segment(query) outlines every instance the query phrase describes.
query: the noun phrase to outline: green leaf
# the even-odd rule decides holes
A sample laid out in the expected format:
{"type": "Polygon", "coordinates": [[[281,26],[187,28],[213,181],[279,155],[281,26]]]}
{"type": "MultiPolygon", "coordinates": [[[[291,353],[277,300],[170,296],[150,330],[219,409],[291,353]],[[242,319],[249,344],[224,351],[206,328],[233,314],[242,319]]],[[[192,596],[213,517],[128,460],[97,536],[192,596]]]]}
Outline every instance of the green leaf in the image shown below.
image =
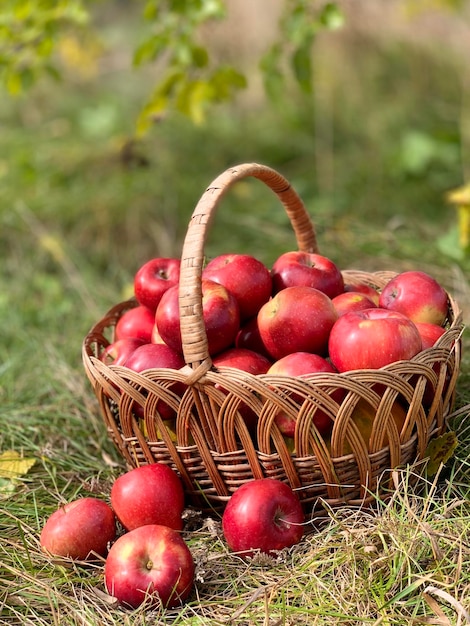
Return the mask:
{"type": "Polygon", "coordinates": [[[189,81],[183,85],[176,102],[178,110],[192,120],[195,124],[200,125],[205,121],[205,110],[207,105],[213,98],[213,90],[211,85],[206,81],[198,80],[189,81]]]}
{"type": "Polygon", "coordinates": [[[340,28],[344,25],[345,20],[344,15],[336,3],[330,2],[325,5],[321,11],[319,18],[319,23],[330,30],[336,30],[340,28]]]}
{"type": "Polygon", "coordinates": [[[212,87],[213,94],[212,99],[215,101],[225,101],[232,97],[233,93],[237,90],[245,88],[247,84],[246,77],[231,66],[223,66],[216,69],[210,78],[209,82],[212,87]]]}
{"type": "Polygon", "coordinates": [[[203,68],[207,66],[209,61],[209,57],[208,53],[206,49],[200,46],[196,45],[192,47],[192,62],[196,68],[203,68]]]}
{"type": "Polygon", "coordinates": [[[297,81],[305,93],[311,93],[313,88],[312,79],[312,58],[311,41],[308,41],[294,52],[292,59],[292,64],[295,76],[297,81]]]}
{"type": "Polygon", "coordinates": [[[278,101],[281,94],[282,94],[284,82],[283,74],[280,68],[281,56],[282,51],[280,44],[274,44],[261,59],[260,64],[260,68],[262,73],[265,91],[270,99],[274,102],[278,101]]]}
{"type": "Polygon", "coordinates": [[[133,57],[133,64],[136,68],[147,62],[155,60],[164,49],[165,47],[165,39],[160,36],[153,36],[143,42],[135,49],[133,57]]]}

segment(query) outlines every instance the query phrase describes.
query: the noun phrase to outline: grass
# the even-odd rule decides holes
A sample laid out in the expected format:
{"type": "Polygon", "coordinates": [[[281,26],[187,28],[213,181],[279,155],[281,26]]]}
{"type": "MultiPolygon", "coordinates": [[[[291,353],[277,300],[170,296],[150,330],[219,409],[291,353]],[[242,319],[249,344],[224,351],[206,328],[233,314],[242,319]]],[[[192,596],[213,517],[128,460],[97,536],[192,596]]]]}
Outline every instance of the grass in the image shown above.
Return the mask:
{"type": "MultiPolygon", "coordinates": [[[[433,480],[421,478],[415,489],[407,484],[412,467],[396,473],[396,490],[387,505],[378,499],[374,513],[346,509],[332,513],[296,547],[271,558],[260,557],[246,562],[228,552],[220,533],[220,519],[190,515],[185,535],[198,563],[195,592],[179,612],[145,607],[129,613],[114,605],[104,592],[102,566],[50,561],[39,551],[38,536],[45,519],[59,504],[90,493],[107,498],[112,481],[125,467],[109,441],[81,364],[81,341],[90,327],[110,306],[127,295],[134,270],[146,259],[157,254],[179,254],[190,212],[208,183],[227,166],[252,159],[277,167],[302,195],[315,222],[321,250],[343,266],[370,270],[420,267],[438,276],[457,297],[465,313],[469,311],[468,257],[455,261],[438,247],[439,238],[454,224],[454,215],[443,199],[446,191],[462,183],[462,176],[460,64],[444,55],[365,39],[352,47],[346,39],[331,48],[328,62],[316,69],[331,99],[308,101],[292,96],[278,110],[254,103],[216,111],[206,127],[196,128],[183,119],[171,118],[160,124],[140,145],[127,144],[144,85],[124,68],[95,82],[70,80],[61,85],[42,85],[23,101],[2,100],[0,150],[0,320],[0,453],[13,449],[36,463],[0,501],[0,624],[79,625],[221,624],[265,626],[314,624],[461,625],[469,622],[470,602],[469,488],[470,480],[469,444],[470,364],[465,350],[453,424],[460,440],[454,456],[433,480]],[[395,84],[400,97],[390,99],[389,84],[395,84]]],[[[289,225],[273,196],[255,182],[240,184],[221,204],[206,247],[209,255],[233,249],[251,251],[269,264],[280,252],[295,245],[289,225]]]]}

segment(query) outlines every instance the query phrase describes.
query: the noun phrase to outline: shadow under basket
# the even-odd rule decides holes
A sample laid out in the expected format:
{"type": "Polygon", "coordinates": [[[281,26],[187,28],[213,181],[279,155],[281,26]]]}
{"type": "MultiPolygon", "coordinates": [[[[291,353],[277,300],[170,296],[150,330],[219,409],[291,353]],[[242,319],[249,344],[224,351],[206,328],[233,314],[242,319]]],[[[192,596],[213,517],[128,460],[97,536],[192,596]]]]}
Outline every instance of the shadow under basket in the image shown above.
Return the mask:
{"type": "MultiPolygon", "coordinates": [[[[392,469],[424,461],[429,441],[446,431],[446,419],[453,409],[461,358],[462,313],[450,294],[444,334],[433,347],[424,350],[411,360],[396,362],[378,370],[357,370],[344,373],[313,374],[305,378],[269,375],[254,375],[232,368],[214,368],[208,349],[203,319],[201,278],[204,261],[204,247],[210,222],[222,197],[234,183],[247,177],[257,178],[276,194],[290,219],[299,251],[318,252],[315,230],[301,199],[282,175],[269,167],[257,164],[243,164],[227,170],[215,179],[201,197],[191,217],[183,246],[179,292],[182,341],[185,365],[181,370],[154,369],[139,374],[124,367],[104,364],[99,357],[113,339],[116,325],[123,313],[137,304],[134,299],[117,304],[90,330],[83,343],[83,363],[97,399],[109,436],[130,468],[153,462],[165,462],[178,472],[184,485],[188,504],[202,509],[221,511],[233,492],[245,481],[269,476],[286,481],[298,494],[308,516],[321,501],[333,509],[342,505],[367,506],[389,489],[392,469]],[[282,436],[275,419],[281,411],[296,419],[295,438],[287,440],[282,436]],[[324,439],[313,424],[317,411],[327,414],[333,422],[332,435],[324,439]],[[373,416],[368,441],[354,416],[361,411],[373,416]],[[246,410],[257,415],[257,427],[250,431],[243,416],[246,410]],[[162,402],[172,408],[176,417],[169,421],[161,418],[162,402]]],[[[347,283],[366,283],[380,290],[396,273],[346,270],[342,273],[347,283]]]]}

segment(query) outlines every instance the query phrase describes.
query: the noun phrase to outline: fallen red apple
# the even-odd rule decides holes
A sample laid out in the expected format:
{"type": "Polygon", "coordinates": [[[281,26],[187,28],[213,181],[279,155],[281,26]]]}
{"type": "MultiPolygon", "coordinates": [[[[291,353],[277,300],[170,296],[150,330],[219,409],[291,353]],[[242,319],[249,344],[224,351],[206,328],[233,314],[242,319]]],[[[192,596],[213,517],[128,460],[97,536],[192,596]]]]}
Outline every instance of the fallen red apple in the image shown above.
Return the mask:
{"type": "Polygon", "coordinates": [[[448,296],[444,288],[431,276],[425,272],[412,270],[400,273],[390,280],[384,287],[381,293],[379,303],[380,307],[399,312],[405,315],[415,322],[426,322],[442,326],[448,314],[448,296]]]}
{"type": "Polygon", "coordinates": [[[283,254],[277,258],[272,267],[271,272],[273,284],[273,294],[287,287],[300,286],[305,286],[317,289],[332,298],[344,291],[344,281],[341,272],[336,264],[330,259],[320,254],[297,251],[291,251],[283,254]]]}
{"type": "Polygon", "coordinates": [[[183,526],[182,514],[184,509],[184,493],[182,483],[179,477],[171,467],[163,463],[151,463],[153,464],[139,466],[119,476],[114,482],[111,489],[111,505],[115,514],[125,529],[130,530],[149,524],[161,524],[180,531],[183,526]]]}
{"type": "Polygon", "coordinates": [[[379,305],[379,301],[380,295],[377,289],[366,283],[362,282],[358,282],[356,283],[345,283],[344,288],[344,292],[359,292],[364,294],[370,298],[374,303],[377,307],[379,305]]]}
{"type": "Polygon", "coordinates": [[[241,322],[256,315],[261,306],[270,298],[272,290],[272,281],[270,272],[264,264],[253,256],[246,254],[222,254],[209,261],[202,273],[203,278],[212,280],[226,287],[228,291],[236,297],[239,305],[241,322]]]}
{"type": "Polygon", "coordinates": [[[113,342],[107,346],[100,355],[100,360],[107,365],[123,365],[126,360],[128,359],[135,349],[145,344],[144,340],[133,337],[129,337],[120,339],[113,342]]]}
{"type": "Polygon", "coordinates": [[[351,311],[363,310],[368,308],[372,308],[376,307],[375,302],[368,296],[365,293],[350,291],[348,292],[343,292],[332,299],[333,304],[337,312],[338,316],[342,316],[345,313],[351,311]]]}
{"type": "Polygon", "coordinates": [[[398,312],[377,307],[360,311],[349,312],[339,318],[332,328],[329,338],[329,354],[331,362],[339,372],[358,369],[376,369],[400,360],[408,360],[421,351],[422,347],[421,337],[414,323],[406,316],[398,312]]]}
{"type": "MultiPolygon", "coordinates": [[[[233,344],[240,327],[240,316],[238,303],[236,299],[224,286],[209,279],[202,279],[201,283],[202,295],[202,314],[206,330],[209,354],[212,356],[227,348],[233,344]]],[[[163,295],[156,312],[155,319],[159,333],[164,342],[178,352],[182,353],[182,343],[180,327],[179,292],[179,287],[175,286],[166,291],[163,295]]]]}
{"type": "MultiPolygon", "coordinates": [[[[328,360],[316,354],[301,352],[296,352],[285,356],[274,363],[270,368],[267,373],[276,375],[296,377],[304,377],[316,373],[335,373],[337,371],[328,360]]],[[[294,438],[296,419],[281,411],[276,417],[275,421],[281,432],[286,437],[294,438]]],[[[323,410],[317,409],[314,414],[313,421],[314,424],[322,436],[327,436],[331,431],[333,424],[332,418],[327,415],[323,410]]],[[[344,394],[339,390],[333,394],[333,398],[338,402],[340,402],[344,394]]],[[[296,393],[293,398],[293,400],[300,403],[304,399],[296,393]]]]}
{"type": "Polygon", "coordinates": [[[258,326],[261,338],[263,343],[273,359],[277,360],[293,352],[311,352],[326,356],[330,331],[338,317],[331,299],[323,292],[315,288],[303,286],[296,286],[282,289],[269,301],[263,305],[258,314],[258,326]]]}
{"type": "Polygon", "coordinates": [[[137,300],[141,305],[145,306],[154,312],[156,309],[164,292],[170,287],[178,284],[180,273],[180,260],[175,258],[158,257],[149,260],[139,268],[134,277],[134,292],[137,300]]]}
{"type": "Polygon", "coordinates": [[[223,513],[222,520],[222,527],[225,540],[232,551],[240,553],[244,556],[250,556],[258,550],[264,553],[272,553],[294,545],[300,541],[304,533],[304,515],[300,500],[288,484],[274,478],[262,478],[246,482],[236,490],[230,498],[223,513]]]}
{"type": "Polygon", "coordinates": [[[145,343],[150,342],[155,321],[154,313],[146,307],[140,305],[124,312],[117,322],[115,329],[115,340],[127,338],[136,338],[145,343]]]}
{"type": "MultiPolygon", "coordinates": [[[[124,366],[136,372],[142,372],[151,369],[158,368],[180,370],[185,364],[184,360],[180,354],[164,343],[147,343],[136,348],[124,362],[124,366]]],[[[175,418],[175,410],[166,402],[160,399],[156,404],[156,408],[163,420],[169,420],[175,418]]],[[[168,388],[181,397],[184,393],[187,387],[182,383],[176,382],[168,388]]],[[[143,417],[143,408],[135,402],[133,410],[139,417],[143,417]]]]}
{"type": "Polygon", "coordinates": [[[51,514],[43,526],[40,537],[40,544],[43,551],[54,556],[67,557],[82,561],[95,559],[100,556],[105,556],[108,550],[108,546],[116,537],[116,520],[113,510],[105,501],[92,497],[85,497],[67,503],[51,514]]]}
{"type": "Polygon", "coordinates": [[[164,607],[171,608],[182,604],[190,594],[193,588],[195,567],[190,549],[179,533],[173,529],[163,525],[153,524],[139,527],[119,537],[112,546],[106,559],[104,571],[106,590],[124,606],[137,609],[147,598],[152,603],[160,602],[164,607]]]}

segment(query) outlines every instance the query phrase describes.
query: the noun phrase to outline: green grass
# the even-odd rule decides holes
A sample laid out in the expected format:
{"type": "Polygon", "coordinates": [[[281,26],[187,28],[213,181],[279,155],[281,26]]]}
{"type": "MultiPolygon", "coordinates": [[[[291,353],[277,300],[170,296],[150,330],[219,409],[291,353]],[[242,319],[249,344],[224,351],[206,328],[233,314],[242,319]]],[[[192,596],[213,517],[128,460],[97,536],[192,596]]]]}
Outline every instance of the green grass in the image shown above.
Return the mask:
{"type": "MultiPolygon", "coordinates": [[[[102,563],[95,566],[50,561],[39,550],[38,537],[45,519],[61,503],[90,493],[107,498],[112,480],[125,468],[109,440],[81,363],[81,342],[87,331],[108,308],[128,294],[133,273],[150,255],[179,254],[190,213],[209,182],[229,165],[255,160],[278,168],[302,195],[316,226],[321,250],[345,268],[386,269],[422,268],[436,274],[457,297],[465,313],[470,309],[469,259],[455,261],[440,250],[438,239],[456,223],[453,211],[444,201],[446,191],[462,183],[461,65],[447,56],[366,39],[351,47],[345,38],[317,69],[330,98],[304,101],[293,94],[277,109],[263,103],[216,110],[206,126],[198,129],[182,118],[170,118],[157,125],[129,160],[122,152],[147,85],[124,69],[94,82],[67,81],[62,85],[44,84],[22,101],[2,100],[0,148],[0,452],[12,449],[37,462],[8,497],[0,500],[0,624],[141,625],[255,624],[261,626],[315,624],[370,625],[465,624],[470,607],[469,448],[470,363],[465,350],[453,424],[459,439],[458,449],[433,483],[421,478],[416,489],[407,486],[408,470],[397,474],[398,486],[390,504],[378,502],[375,514],[347,509],[333,513],[299,545],[275,557],[245,562],[229,553],[220,534],[220,519],[189,519],[186,536],[198,563],[194,595],[180,612],[143,608],[129,613],[114,605],[104,593],[102,563]],[[390,84],[399,97],[390,98],[390,84]]],[[[276,198],[255,180],[238,185],[221,203],[207,243],[208,256],[231,250],[250,251],[269,264],[281,251],[295,246],[291,229],[276,198]]]]}

